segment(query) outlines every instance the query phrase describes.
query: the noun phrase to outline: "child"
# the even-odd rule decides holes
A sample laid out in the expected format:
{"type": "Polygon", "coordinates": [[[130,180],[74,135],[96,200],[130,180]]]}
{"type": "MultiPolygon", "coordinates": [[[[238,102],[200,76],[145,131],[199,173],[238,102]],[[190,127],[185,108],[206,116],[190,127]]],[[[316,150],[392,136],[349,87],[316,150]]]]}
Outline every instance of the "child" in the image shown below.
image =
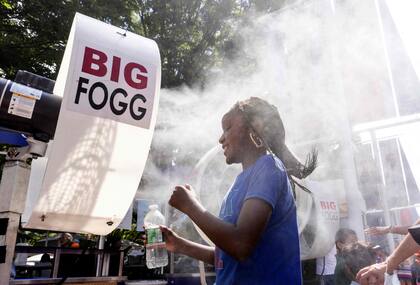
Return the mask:
{"type": "Polygon", "coordinates": [[[342,228],[337,231],[335,238],[336,245],[337,251],[336,259],[337,259],[335,271],[334,270],[335,285],[350,285],[353,279],[351,273],[346,265],[345,260],[343,254],[343,249],[348,245],[357,242],[357,237],[356,232],[352,230],[347,228],[342,228]]]}
{"type": "Polygon", "coordinates": [[[166,239],[167,250],[181,253],[216,265],[216,284],[263,284],[268,285],[273,284],[301,285],[300,255],[296,211],[289,175],[303,179],[314,170],[316,163],[316,153],[311,154],[305,166],[297,160],[285,144],[285,130],[276,107],[259,98],[253,97],[249,99],[235,104],[231,110],[225,114],[222,120],[223,133],[219,140],[224,152],[227,164],[241,163],[243,170],[238,176],[223,201],[219,217],[212,216],[200,203],[194,195],[190,185],[176,186],[168,204],[188,215],[214,243],[216,247],[205,246],[183,239],[169,229],[161,227],[166,239]]]}

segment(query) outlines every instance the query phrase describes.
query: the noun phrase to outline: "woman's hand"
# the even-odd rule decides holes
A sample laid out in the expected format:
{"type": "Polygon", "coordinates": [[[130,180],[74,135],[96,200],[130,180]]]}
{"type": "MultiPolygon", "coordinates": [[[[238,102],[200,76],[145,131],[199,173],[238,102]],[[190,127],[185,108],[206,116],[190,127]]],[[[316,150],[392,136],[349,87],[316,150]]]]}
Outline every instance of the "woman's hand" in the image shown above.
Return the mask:
{"type": "Polygon", "coordinates": [[[366,234],[374,236],[387,234],[390,233],[390,228],[392,227],[386,226],[380,226],[378,227],[371,227],[365,230],[365,232],[366,234]]]}
{"type": "Polygon", "coordinates": [[[164,240],[166,245],[166,249],[171,252],[175,252],[175,253],[180,251],[183,245],[183,239],[170,229],[164,226],[160,226],[160,228],[164,237],[164,240]]]}
{"type": "Polygon", "coordinates": [[[174,232],[170,229],[164,226],[159,226],[162,232],[165,240],[166,249],[171,252],[182,254],[189,256],[193,258],[198,259],[210,264],[214,264],[214,248],[212,247],[192,242],[186,239],[179,236],[174,232]]]}
{"type": "Polygon", "coordinates": [[[193,207],[201,206],[191,186],[187,184],[185,186],[179,185],[175,186],[175,188],[169,200],[169,205],[170,205],[175,208],[188,215],[195,208],[193,207]]]}
{"type": "Polygon", "coordinates": [[[380,285],[384,284],[384,274],[386,270],[387,265],[384,261],[384,263],[374,264],[370,266],[366,267],[362,269],[357,273],[356,280],[362,285],[380,285]]]}

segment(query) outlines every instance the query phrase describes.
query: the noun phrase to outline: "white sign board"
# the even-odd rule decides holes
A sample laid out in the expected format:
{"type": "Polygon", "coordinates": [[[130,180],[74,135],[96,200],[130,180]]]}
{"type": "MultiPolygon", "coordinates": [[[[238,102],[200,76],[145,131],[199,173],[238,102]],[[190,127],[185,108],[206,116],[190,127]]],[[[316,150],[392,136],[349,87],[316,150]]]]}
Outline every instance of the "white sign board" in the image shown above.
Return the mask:
{"type": "Polygon", "coordinates": [[[62,231],[91,233],[101,235],[106,235],[119,225],[133,200],[139,184],[150,147],[157,115],[161,72],[159,51],[156,42],[80,14],[76,13],[54,90],[55,94],[63,96],[55,137],[49,157],[38,200],[25,227],[62,231]]]}
{"type": "Polygon", "coordinates": [[[339,229],[340,222],[339,211],[339,193],[344,191],[344,184],[343,180],[330,180],[322,181],[304,180],[300,182],[308,188],[312,193],[308,193],[299,188],[296,188],[296,201],[300,240],[301,259],[305,260],[326,255],[334,245],[335,241],[334,239],[336,231],[339,229]]]}
{"type": "Polygon", "coordinates": [[[25,207],[24,211],[21,216],[21,223],[23,227],[25,227],[29,219],[40,193],[40,190],[42,187],[43,178],[46,170],[47,162],[48,161],[47,157],[40,157],[33,160],[31,164],[31,170],[28,188],[29,190],[27,194],[25,203],[25,207]]]}
{"type": "Polygon", "coordinates": [[[151,75],[156,74],[158,66],[153,62],[153,58],[143,58],[139,60],[140,49],[136,54],[126,54],[127,50],[121,46],[119,50],[114,46],[103,46],[96,44],[87,39],[77,46],[75,56],[78,60],[75,63],[75,67],[69,78],[69,87],[72,91],[69,97],[65,98],[65,103],[68,110],[82,113],[88,115],[101,117],[128,124],[145,128],[149,128],[154,100],[156,81],[156,77],[151,75]]]}

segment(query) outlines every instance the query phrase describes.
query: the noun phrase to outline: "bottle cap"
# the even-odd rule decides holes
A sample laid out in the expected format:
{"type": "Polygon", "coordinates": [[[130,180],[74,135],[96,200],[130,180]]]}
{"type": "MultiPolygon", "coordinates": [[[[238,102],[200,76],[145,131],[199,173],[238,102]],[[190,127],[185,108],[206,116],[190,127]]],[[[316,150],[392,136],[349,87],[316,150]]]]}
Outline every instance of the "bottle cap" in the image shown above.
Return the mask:
{"type": "Polygon", "coordinates": [[[149,210],[157,210],[158,209],[158,205],[156,204],[152,204],[150,205],[149,206],[149,210]]]}

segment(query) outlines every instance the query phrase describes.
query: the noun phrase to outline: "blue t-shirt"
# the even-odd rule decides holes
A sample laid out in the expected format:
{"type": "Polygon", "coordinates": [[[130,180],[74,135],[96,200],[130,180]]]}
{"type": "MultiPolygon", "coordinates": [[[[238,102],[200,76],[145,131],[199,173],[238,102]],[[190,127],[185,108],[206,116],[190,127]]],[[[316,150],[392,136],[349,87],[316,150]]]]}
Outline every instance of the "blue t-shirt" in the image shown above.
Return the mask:
{"type": "Polygon", "coordinates": [[[301,272],[299,242],[296,213],[296,209],[290,184],[282,162],[275,155],[263,155],[251,166],[238,175],[234,183],[224,198],[219,216],[223,220],[232,224],[236,223],[242,206],[245,200],[252,198],[262,199],[272,207],[272,214],[265,230],[251,255],[246,261],[239,262],[217,247],[215,252],[216,284],[221,285],[248,284],[252,285],[261,284],[268,285],[272,284],[301,285],[301,272]]]}

